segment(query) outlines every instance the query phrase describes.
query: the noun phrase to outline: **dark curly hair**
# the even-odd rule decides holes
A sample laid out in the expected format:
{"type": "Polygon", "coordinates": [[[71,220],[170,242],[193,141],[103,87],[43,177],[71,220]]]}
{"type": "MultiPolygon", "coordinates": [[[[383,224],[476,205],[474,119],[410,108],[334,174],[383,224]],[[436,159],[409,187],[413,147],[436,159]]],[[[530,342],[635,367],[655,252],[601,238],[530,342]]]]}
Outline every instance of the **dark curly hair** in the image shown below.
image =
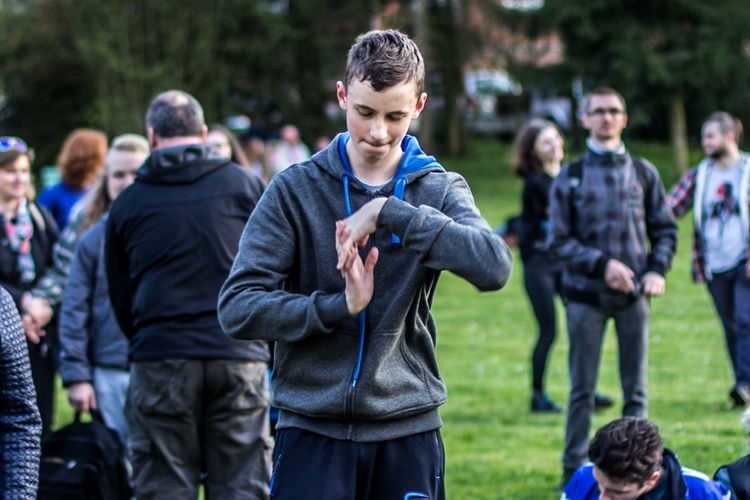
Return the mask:
{"type": "Polygon", "coordinates": [[[590,443],[588,454],[590,459],[607,477],[641,485],[645,483],[653,474],[661,468],[663,451],[664,447],[657,425],[647,419],[632,417],[624,417],[607,424],[598,430],[590,443]]]}

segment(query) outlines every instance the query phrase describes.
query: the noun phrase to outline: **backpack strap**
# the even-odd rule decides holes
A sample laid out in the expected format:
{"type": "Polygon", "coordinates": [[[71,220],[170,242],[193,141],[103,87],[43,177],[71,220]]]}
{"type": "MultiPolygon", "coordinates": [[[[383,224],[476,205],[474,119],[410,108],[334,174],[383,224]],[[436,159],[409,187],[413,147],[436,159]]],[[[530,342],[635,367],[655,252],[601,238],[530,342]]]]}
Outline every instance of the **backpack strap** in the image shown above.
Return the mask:
{"type": "Polygon", "coordinates": [[[569,206],[569,234],[575,236],[576,232],[577,211],[576,210],[574,200],[574,194],[576,190],[580,185],[582,181],[583,171],[583,158],[581,158],[569,164],[568,169],[569,191],[569,196],[568,200],[569,206]]]}
{"type": "Polygon", "coordinates": [[[29,212],[37,226],[41,232],[46,232],[46,225],[44,217],[39,209],[35,203],[29,202],[28,205],[29,212]]]}

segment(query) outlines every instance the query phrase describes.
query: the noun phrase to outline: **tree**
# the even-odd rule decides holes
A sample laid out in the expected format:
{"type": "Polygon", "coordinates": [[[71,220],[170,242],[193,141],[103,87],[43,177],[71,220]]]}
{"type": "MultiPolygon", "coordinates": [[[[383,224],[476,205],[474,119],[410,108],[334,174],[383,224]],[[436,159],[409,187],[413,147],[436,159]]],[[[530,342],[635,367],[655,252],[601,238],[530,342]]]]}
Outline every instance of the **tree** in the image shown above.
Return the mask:
{"type": "Polygon", "coordinates": [[[526,27],[531,34],[552,30],[559,34],[565,45],[565,63],[576,74],[581,76],[587,88],[604,84],[614,86],[623,93],[630,104],[630,128],[660,135],[669,130],[675,153],[675,164],[683,171],[687,165],[686,149],[688,124],[693,128],[711,111],[720,107],[740,116],[748,107],[750,98],[744,90],[750,83],[750,39],[747,28],[750,24],[750,4],[742,0],[729,0],[709,3],[698,0],[547,0],[542,8],[535,12],[524,14],[529,17],[526,27]]]}

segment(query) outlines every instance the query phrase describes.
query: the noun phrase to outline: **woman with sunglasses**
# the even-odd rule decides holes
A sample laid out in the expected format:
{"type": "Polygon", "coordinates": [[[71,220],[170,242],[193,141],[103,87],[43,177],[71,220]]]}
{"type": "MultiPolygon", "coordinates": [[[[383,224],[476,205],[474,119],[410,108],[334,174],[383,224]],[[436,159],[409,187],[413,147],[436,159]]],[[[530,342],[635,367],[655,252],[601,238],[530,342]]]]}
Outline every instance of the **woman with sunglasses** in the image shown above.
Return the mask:
{"type": "Polygon", "coordinates": [[[33,155],[24,141],[16,137],[0,137],[0,285],[10,293],[23,319],[23,323],[28,342],[32,376],[37,394],[37,401],[42,418],[43,435],[49,433],[53,414],[55,363],[54,349],[57,335],[56,321],[51,322],[42,330],[41,325],[31,319],[30,310],[50,309],[46,300],[31,295],[29,291],[52,263],[52,249],[58,238],[57,225],[49,212],[35,204],[31,198],[32,193],[30,167],[33,155]]]}

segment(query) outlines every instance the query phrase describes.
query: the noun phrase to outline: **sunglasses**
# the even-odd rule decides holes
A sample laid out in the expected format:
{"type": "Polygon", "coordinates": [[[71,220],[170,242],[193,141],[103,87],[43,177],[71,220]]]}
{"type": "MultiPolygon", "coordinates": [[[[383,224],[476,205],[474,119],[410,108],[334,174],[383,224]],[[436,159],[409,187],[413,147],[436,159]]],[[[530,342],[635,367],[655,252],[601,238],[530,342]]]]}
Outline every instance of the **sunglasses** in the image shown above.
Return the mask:
{"type": "Polygon", "coordinates": [[[28,153],[28,147],[26,143],[21,139],[17,137],[8,136],[0,137],[0,152],[5,152],[9,151],[14,150],[21,153],[28,153]]]}

